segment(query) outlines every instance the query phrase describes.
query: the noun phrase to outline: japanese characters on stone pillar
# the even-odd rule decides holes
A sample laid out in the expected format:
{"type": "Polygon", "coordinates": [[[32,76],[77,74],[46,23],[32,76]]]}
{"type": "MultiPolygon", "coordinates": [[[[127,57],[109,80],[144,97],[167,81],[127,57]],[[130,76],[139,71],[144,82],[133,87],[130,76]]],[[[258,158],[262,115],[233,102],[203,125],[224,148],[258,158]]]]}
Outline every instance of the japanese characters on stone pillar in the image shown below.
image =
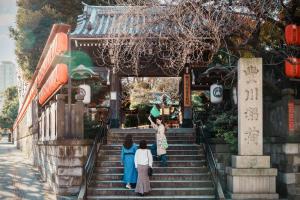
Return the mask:
{"type": "Polygon", "coordinates": [[[278,199],[278,195],[276,192],[276,183],[277,169],[270,168],[270,156],[263,155],[263,111],[262,107],[263,103],[262,96],[262,91],[263,85],[262,81],[263,67],[261,58],[240,58],[238,65],[238,155],[232,155],[232,167],[226,167],[227,177],[227,188],[232,199],[278,199]]]}
{"type": "Polygon", "coordinates": [[[263,155],[263,136],[262,132],[263,128],[262,107],[263,104],[262,99],[262,59],[255,59],[247,60],[246,63],[242,63],[246,60],[242,59],[239,61],[238,78],[238,131],[239,129],[238,138],[239,141],[238,152],[239,155],[263,155]]]}

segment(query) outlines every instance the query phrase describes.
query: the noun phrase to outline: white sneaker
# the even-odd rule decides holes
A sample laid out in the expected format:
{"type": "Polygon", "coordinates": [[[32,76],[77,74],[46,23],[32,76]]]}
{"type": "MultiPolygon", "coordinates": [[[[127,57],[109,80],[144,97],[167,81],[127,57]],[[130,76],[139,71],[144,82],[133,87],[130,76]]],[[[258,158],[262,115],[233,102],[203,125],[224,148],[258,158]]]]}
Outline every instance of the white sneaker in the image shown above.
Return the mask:
{"type": "Polygon", "coordinates": [[[128,189],[132,189],[131,185],[129,184],[127,184],[126,187],[128,189]]]}

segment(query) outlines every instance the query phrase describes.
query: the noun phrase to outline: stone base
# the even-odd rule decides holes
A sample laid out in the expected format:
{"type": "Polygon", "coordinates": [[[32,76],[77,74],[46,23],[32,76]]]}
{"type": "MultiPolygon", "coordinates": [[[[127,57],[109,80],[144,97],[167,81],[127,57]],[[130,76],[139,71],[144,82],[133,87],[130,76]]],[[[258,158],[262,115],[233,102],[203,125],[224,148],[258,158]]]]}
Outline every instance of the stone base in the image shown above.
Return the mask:
{"type": "Polygon", "coordinates": [[[232,199],[278,199],[278,195],[276,192],[276,183],[277,169],[271,168],[260,169],[246,168],[233,168],[229,167],[226,169],[227,175],[227,181],[228,189],[232,199]]]}
{"type": "Polygon", "coordinates": [[[233,199],[242,199],[244,200],[247,199],[249,200],[254,199],[252,200],[257,199],[279,199],[279,198],[278,194],[274,193],[276,194],[235,194],[229,193],[229,194],[232,200],[233,199]]]}
{"type": "Polygon", "coordinates": [[[42,174],[43,179],[48,182],[49,185],[56,195],[73,195],[78,193],[80,189],[81,181],[82,183],[83,168],[87,158],[92,141],[88,140],[81,140],[76,139],[72,140],[65,140],[55,141],[39,142],[39,168],[42,174]]]}
{"type": "Polygon", "coordinates": [[[232,166],[235,168],[270,168],[270,156],[243,156],[233,155],[232,158],[232,166]]]}

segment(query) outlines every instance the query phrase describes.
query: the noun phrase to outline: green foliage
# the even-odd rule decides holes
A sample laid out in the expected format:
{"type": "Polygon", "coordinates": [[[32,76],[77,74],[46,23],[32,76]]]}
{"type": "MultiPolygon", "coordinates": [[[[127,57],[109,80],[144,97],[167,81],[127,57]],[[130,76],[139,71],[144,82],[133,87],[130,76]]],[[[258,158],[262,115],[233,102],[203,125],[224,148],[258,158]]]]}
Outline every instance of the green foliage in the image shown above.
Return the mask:
{"type": "Polygon", "coordinates": [[[5,128],[12,129],[13,125],[18,113],[18,109],[19,105],[17,89],[15,86],[6,89],[3,95],[4,101],[4,103],[2,111],[0,115],[0,128],[4,129],[5,128]]]}
{"type": "Polygon", "coordinates": [[[232,153],[236,153],[237,151],[237,147],[238,143],[237,139],[238,133],[237,123],[238,119],[237,110],[234,108],[226,111],[221,109],[217,111],[213,110],[211,111],[207,122],[205,131],[210,133],[212,137],[222,138],[226,142],[229,144],[230,149],[232,153]]]}
{"type": "Polygon", "coordinates": [[[89,117],[85,116],[84,119],[84,139],[95,139],[96,135],[100,132],[100,126],[99,122],[98,122],[95,120],[91,120],[89,117]]]}
{"type": "Polygon", "coordinates": [[[152,107],[151,105],[145,104],[138,104],[133,107],[134,111],[136,108],[138,111],[138,115],[130,115],[126,117],[124,124],[125,127],[135,127],[139,125],[146,125],[149,123],[148,118],[150,111],[152,107]],[[136,118],[138,117],[138,119],[136,118]],[[138,123],[139,121],[139,124],[138,123]]]}
{"type": "Polygon", "coordinates": [[[136,115],[130,115],[126,116],[124,123],[125,128],[130,127],[136,127],[138,126],[138,122],[137,117],[136,115]]]}
{"type": "MultiPolygon", "coordinates": [[[[53,24],[56,23],[63,23],[70,24],[74,28],[77,20],[77,16],[82,13],[82,0],[47,0],[43,1],[37,0],[17,0],[18,9],[17,13],[16,28],[10,28],[10,34],[16,43],[16,48],[15,52],[17,57],[18,64],[22,70],[24,77],[29,80],[34,72],[53,24]]],[[[85,3],[96,5],[111,5],[115,4],[115,1],[107,0],[85,0],[85,3]]]]}

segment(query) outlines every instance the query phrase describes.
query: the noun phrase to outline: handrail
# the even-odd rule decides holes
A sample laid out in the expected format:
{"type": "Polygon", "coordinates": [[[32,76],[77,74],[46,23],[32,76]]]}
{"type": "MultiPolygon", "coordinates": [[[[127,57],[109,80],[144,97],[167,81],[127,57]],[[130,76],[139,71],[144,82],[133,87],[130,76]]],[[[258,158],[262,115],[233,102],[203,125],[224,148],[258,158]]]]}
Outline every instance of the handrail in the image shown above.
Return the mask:
{"type": "Polygon", "coordinates": [[[223,191],[222,186],[219,179],[219,175],[216,162],[210,145],[209,142],[208,142],[203,130],[203,124],[201,119],[195,119],[194,117],[194,124],[196,125],[196,129],[197,137],[201,137],[202,140],[204,144],[204,149],[206,158],[208,162],[208,165],[212,175],[213,181],[215,188],[216,191],[215,192],[217,196],[217,199],[224,200],[226,199],[223,191]]]}
{"type": "Polygon", "coordinates": [[[107,127],[103,125],[100,128],[100,133],[98,134],[97,135],[93,143],[93,145],[90,151],[89,156],[83,169],[83,178],[78,197],[78,200],[85,200],[87,196],[87,188],[89,184],[94,170],[95,164],[101,145],[105,143],[105,141],[107,133],[107,127]]]}

